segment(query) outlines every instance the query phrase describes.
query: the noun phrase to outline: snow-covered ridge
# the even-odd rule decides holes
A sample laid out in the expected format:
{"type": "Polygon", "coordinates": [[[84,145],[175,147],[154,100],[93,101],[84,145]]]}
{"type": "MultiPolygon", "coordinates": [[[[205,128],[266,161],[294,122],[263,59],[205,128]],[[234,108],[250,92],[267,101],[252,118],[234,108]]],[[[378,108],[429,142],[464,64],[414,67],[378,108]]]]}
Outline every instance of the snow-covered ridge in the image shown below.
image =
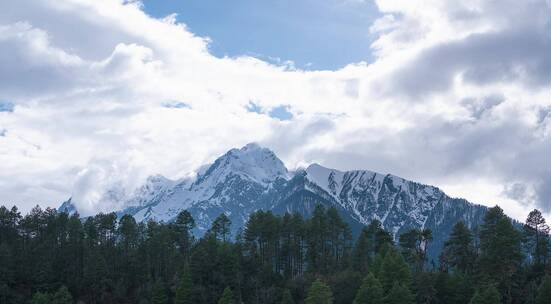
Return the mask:
{"type": "MultiPolygon", "coordinates": [[[[174,181],[158,175],[148,178],[146,182],[129,196],[119,196],[117,192],[106,194],[112,198],[125,197],[124,201],[116,204],[123,207],[117,214],[131,214],[139,221],[156,220],[171,221],[183,210],[188,210],[196,220],[199,235],[209,228],[213,220],[222,213],[226,214],[233,222],[232,231],[236,231],[245,224],[250,213],[260,209],[276,212],[299,212],[306,216],[319,204],[329,207],[336,207],[347,221],[356,229],[374,220],[379,220],[387,230],[397,236],[404,231],[414,228],[431,228],[435,235],[435,244],[442,244],[454,223],[462,219],[470,226],[475,226],[480,222],[486,209],[463,200],[450,198],[438,188],[406,180],[396,176],[364,170],[342,171],[313,164],[304,170],[289,172],[282,161],[270,150],[255,144],[249,144],[239,149],[231,149],[209,165],[202,166],[192,178],[184,178],[174,181]]],[[[68,212],[77,211],[70,199],[59,209],[68,212]]]]}

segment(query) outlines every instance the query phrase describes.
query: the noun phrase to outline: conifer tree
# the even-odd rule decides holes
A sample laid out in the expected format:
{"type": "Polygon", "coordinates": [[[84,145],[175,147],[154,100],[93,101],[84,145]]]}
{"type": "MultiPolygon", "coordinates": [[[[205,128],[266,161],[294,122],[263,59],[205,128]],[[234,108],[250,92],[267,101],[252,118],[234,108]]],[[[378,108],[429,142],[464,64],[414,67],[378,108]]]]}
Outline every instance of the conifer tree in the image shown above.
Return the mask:
{"type": "Polygon", "coordinates": [[[444,266],[463,273],[470,273],[473,269],[476,258],[476,253],[474,245],[474,241],[472,233],[462,220],[454,225],[453,229],[448,240],[445,244],[441,256],[441,262],[444,266]]]}
{"type": "Polygon", "coordinates": [[[209,231],[210,234],[214,235],[214,237],[224,242],[228,241],[229,239],[230,234],[231,220],[223,213],[221,213],[213,222],[209,231]]]}
{"type": "Polygon", "coordinates": [[[384,295],[382,285],[372,273],[369,273],[364,279],[362,284],[359,289],[354,300],[354,304],[383,304],[383,297],[384,295]]]}
{"type": "Polygon", "coordinates": [[[179,285],[176,291],[175,300],[175,304],[193,304],[192,297],[192,281],[189,269],[184,269],[184,270],[181,277],[179,285]]]}
{"type": "Polygon", "coordinates": [[[151,304],[168,304],[168,297],[166,288],[164,284],[161,280],[157,280],[153,287],[152,292],[151,304]]]}
{"type": "Polygon", "coordinates": [[[475,293],[469,304],[500,304],[501,302],[501,297],[498,291],[495,287],[496,286],[491,285],[491,286],[486,287],[479,290],[475,293]]]}
{"type": "Polygon", "coordinates": [[[222,297],[219,299],[218,304],[234,304],[233,293],[229,287],[226,287],[223,292],[222,297]]]}
{"type": "Polygon", "coordinates": [[[178,235],[177,234],[178,245],[181,253],[184,257],[186,261],[188,261],[189,256],[193,239],[191,232],[192,229],[195,228],[195,222],[191,214],[187,210],[183,210],[185,211],[180,212],[177,217],[174,223],[174,227],[178,235]]]}
{"type": "Polygon", "coordinates": [[[289,289],[285,289],[283,292],[281,304],[295,304],[295,302],[291,293],[289,289]]]}
{"type": "Polygon", "coordinates": [[[31,304],[49,304],[51,303],[50,298],[50,296],[46,293],[36,292],[33,296],[31,300],[31,304]]]}
{"type": "Polygon", "coordinates": [[[396,281],[393,286],[385,297],[384,300],[384,304],[414,304],[414,297],[409,288],[403,285],[396,281]]]}
{"type": "Polygon", "coordinates": [[[363,228],[354,247],[353,258],[354,266],[361,272],[368,272],[368,267],[373,261],[376,255],[384,245],[392,244],[392,236],[382,228],[381,222],[377,220],[373,220],[369,225],[363,228]]]}
{"type": "Polygon", "coordinates": [[[402,256],[396,249],[389,247],[384,256],[381,260],[380,265],[377,270],[377,276],[382,285],[383,289],[387,292],[391,289],[396,282],[402,284],[400,285],[410,287],[412,278],[410,269],[408,265],[404,260],[402,256]]]}
{"type": "Polygon", "coordinates": [[[538,293],[536,299],[536,304],[546,304],[551,303],[551,276],[546,276],[538,289],[538,293]]]}
{"type": "Polygon", "coordinates": [[[308,293],[308,295],[305,301],[305,304],[333,304],[333,295],[331,289],[324,283],[318,279],[314,282],[312,284],[308,293]]]}
{"type": "Polygon", "coordinates": [[[524,242],[529,246],[529,251],[533,258],[535,266],[546,266],[550,251],[549,236],[550,228],[546,223],[545,219],[539,210],[535,209],[529,213],[524,228],[524,242]]]}
{"type": "Polygon", "coordinates": [[[53,296],[53,298],[51,302],[53,304],[72,304],[73,302],[73,298],[66,286],[61,286],[58,290],[53,296]]]}
{"type": "Polygon", "coordinates": [[[504,214],[502,209],[496,206],[488,210],[481,228],[480,235],[480,239],[481,253],[479,259],[479,271],[482,275],[487,276],[493,281],[497,282],[502,294],[506,297],[506,301],[512,301],[513,276],[520,268],[522,259],[520,234],[514,226],[509,218],[504,214]]]}

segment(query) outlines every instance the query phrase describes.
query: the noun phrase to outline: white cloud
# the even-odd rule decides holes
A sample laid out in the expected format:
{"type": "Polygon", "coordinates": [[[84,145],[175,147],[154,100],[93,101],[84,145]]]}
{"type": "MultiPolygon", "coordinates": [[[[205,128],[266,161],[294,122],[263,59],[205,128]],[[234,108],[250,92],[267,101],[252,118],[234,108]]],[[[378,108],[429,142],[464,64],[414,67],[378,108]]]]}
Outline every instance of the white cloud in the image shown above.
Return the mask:
{"type": "Polygon", "coordinates": [[[16,203],[26,211],[35,203],[56,205],[72,194],[85,210],[106,210],[113,207],[104,194],[116,184],[129,191],[149,174],[159,173],[177,178],[229,149],[255,140],[274,149],[291,167],[313,161],[343,169],[367,168],[441,186],[452,194],[490,205],[499,203],[514,216],[521,219],[535,205],[551,211],[551,173],[544,165],[551,149],[549,125],[551,66],[549,59],[551,12],[547,1],[417,1],[376,1],[384,16],[367,30],[378,37],[372,46],[377,59],[372,63],[353,63],[338,71],[301,71],[289,65],[278,66],[251,57],[217,58],[208,53],[209,38],[197,37],[171,15],[159,21],[143,13],[138,2],[77,0],[11,0],[0,3],[0,100],[16,104],[12,112],[0,112],[0,191],[2,202],[16,203]],[[283,107],[293,115],[291,120],[281,121],[268,115],[268,109],[283,107]],[[265,111],[248,112],[251,102],[265,111]]]}

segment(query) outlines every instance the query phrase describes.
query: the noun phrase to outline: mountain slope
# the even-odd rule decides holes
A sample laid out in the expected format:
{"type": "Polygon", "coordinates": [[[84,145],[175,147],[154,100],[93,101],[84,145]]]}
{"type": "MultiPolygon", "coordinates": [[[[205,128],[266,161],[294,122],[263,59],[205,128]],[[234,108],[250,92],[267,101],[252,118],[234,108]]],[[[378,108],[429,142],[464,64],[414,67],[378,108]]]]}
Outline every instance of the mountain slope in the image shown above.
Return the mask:
{"type": "MultiPolygon", "coordinates": [[[[156,220],[171,221],[181,210],[188,209],[197,222],[196,234],[201,235],[206,231],[217,216],[224,212],[231,220],[233,233],[245,225],[250,213],[260,209],[270,210],[275,213],[296,212],[309,216],[317,204],[327,207],[335,207],[356,233],[365,225],[376,219],[382,222],[383,226],[396,237],[412,228],[430,228],[433,232],[434,240],[429,248],[430,255],[436,257],[455,222],[463,220],[472,228],[480,224],[487,208],[459,199],[450,198],[438,188],[409,181],[389,174],[385,175],[365,170],[340,171],[315,164],[291,174],[280,159],[271,151],[256,144],[248,144],[242,148],[230,150],[198,174],[196,178],[172,181],[160,176],[151,177],[122,205],[127,206],[117,214],[132,214],[138,221],[156,220]]],[[[75,213],[76,209],[69,199],[60,209],[75,213]]]]}

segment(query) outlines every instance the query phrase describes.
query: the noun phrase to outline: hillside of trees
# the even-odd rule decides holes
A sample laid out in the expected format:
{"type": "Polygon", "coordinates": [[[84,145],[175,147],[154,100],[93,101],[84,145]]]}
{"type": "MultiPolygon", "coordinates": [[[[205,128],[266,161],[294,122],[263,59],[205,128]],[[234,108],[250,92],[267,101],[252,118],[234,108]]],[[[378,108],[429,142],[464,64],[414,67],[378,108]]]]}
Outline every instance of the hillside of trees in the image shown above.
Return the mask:
{"type": "Polygon", "coordinates": [[[365,227],[357,239],[353,239],[349,228],[335,209],[316,208],[311,218],[288,214],[281,216],[261,211],[252,214],[247,224],[235,238],[230,235],[231,222],[224,214],[220,215],[203,237],[197,240],[190,232],[194,226],[194,219],[185,210],[171,223],[154,222],[138,223],[130,215],[117,219],[116,214],[101,214],[84,219],[51,209],[35,208],[23,217],[16,208],[0,207],[0,303],[64,304],[81,303],[198,304],[227,303],[386,304],[431,303],[461,304],[498,303],[551,303],[551,273],[549,229],[539,211],[532,210],[523,228],[519,230],[499,207],[491,207],[476,234],[460,221],[454,228],[438,261],[427,261],[426,249],[432,234],[430,230],[412,230],[399,236],[396,240],[375,221],[365,227]]]}

